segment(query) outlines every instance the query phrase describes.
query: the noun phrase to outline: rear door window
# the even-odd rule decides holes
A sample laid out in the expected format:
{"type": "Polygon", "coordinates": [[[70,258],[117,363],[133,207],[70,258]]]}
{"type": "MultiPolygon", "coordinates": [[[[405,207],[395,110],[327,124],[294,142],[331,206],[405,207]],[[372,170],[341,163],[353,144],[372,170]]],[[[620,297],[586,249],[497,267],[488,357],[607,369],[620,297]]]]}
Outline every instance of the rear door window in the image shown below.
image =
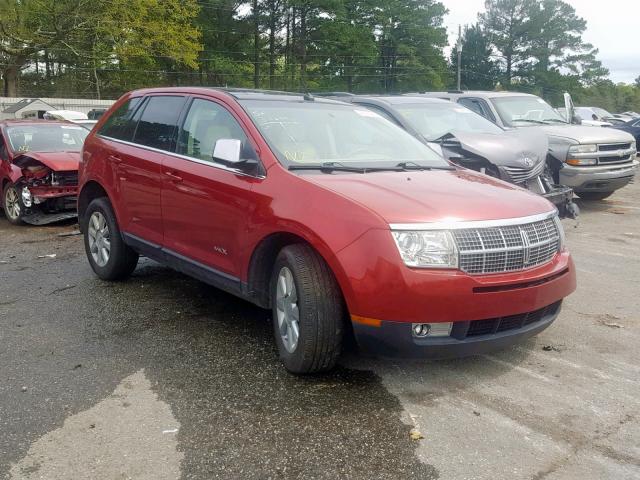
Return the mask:
{"type": "Polygon", "coordinates": [[[216,142],[222,139],[234,139],[242,141],[242,158],[254,158],[255,154],[243,129],[227,109],[214,102],[196,98],[192,103],[179,133],[177,153],[207,162],[214,162],[213,153],[216,142]]]}
{"type": "Polygon", "coordinates": [[[138,108],[142,102],[142,97],[136,97],[128,100],[113,113],[107,120],[98,133],[100,135],[126,141],[131,141],[135,130],[135,121],[134,116],[138,108]]]}
{"type": "Polygon", "coordinates": [[[134,143],[154,148],[171,152],[175,151],[175,139],[178,120],[185,102],[185,97],[181,96],[154,96],[149,98],[145,106],[137,126],[134,139],[134,143]]]}

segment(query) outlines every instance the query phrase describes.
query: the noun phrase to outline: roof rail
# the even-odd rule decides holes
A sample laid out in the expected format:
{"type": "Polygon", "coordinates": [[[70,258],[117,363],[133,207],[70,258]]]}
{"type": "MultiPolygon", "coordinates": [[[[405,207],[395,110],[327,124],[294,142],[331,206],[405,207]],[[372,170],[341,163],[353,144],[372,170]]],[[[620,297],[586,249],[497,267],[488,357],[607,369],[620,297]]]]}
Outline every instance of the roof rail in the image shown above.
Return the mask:
{"type": "Polygon", "coordinates": [[[343,92],[337,91],[339,92],[313,92],[313,95],[321,97],[326,96],[337,96],[335,97],[343,96],[347,97],[356,96],[355,94],[348,92],[343,92]]]}

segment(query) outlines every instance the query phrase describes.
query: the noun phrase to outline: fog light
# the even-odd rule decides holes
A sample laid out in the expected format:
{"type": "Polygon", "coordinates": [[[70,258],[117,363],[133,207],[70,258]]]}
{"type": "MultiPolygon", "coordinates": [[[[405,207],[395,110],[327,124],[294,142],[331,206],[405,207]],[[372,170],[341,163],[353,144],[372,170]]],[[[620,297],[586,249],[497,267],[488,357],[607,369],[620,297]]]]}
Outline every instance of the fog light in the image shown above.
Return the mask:
{"type": "Polygon", "coordinates": [[[422,324],[414,323],[412,327],[413,329],[413,335],[416,337],[426,337],[429,333],[431,328],[429,324],[422,324]]]}
{"type": "Polygon", "coordinates": [[[32,196],[30,190],[25,185],[22,190],[22,202],[25,207],[30,208],[32,205],[32,196]]]}
{"type": "Polygon", "coordinates": [[[426,324],[424,323],[416,323],[412,324],[412,328],[413,336],[418,338],[431,337],[443,337],[450,336],[452,328],[452,322],[441,322],[439,323],[426,324]]]}

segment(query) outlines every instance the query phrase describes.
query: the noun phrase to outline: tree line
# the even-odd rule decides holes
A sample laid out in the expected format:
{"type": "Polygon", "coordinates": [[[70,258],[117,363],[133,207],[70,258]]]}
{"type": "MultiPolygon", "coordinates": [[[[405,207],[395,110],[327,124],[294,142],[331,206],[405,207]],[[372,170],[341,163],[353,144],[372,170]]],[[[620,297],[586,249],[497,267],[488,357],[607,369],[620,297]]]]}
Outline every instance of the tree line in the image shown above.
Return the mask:
{"type": "MultiPolygon", "coordinates": [[[[446,58],[447,34],[443,21],[448,9],[438,0],[0,0],[0,72],[4,96],[51,96],[113,98],[133,88],[173,85],[198,85],[263,88],[298,91],[400,92],[447,89],[455,86],[457,46],[446,58]]],[[[555,100],[566,90],[585,96],[592,91],[607,101],[629,101],[640,109],[640,85],[631,86],[621,95],[608,79],[608,72],[597,59],[597,49],[581,40],[587,23],[563,0],[486,0],[486,11],[479,15],[477,24],[466,26],[462,40],[462,88],[529,90],[555,100]]]]}

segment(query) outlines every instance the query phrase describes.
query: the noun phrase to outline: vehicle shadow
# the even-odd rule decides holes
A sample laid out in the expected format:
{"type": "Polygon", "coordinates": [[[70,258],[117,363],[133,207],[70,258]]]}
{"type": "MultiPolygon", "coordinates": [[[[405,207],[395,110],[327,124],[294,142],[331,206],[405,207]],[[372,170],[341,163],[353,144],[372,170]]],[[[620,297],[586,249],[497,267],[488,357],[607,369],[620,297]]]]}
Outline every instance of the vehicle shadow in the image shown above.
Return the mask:
{"type": "Polygon", "coordinates": [[[410,437],[410,427],[401,420],[402,408],[399,402],[381,383],[380,378],[369,369],[360,370],[341,366],[326,374],[301,377],[288,374],[279,362],[273,340],[269,312],[145,259],[131,279],[123,284],[109,284],[96,280],[92,289],[95,312],[116,297],[120,310],[98,313],[84,333],[92,340],[119,338],[136,349],[128,355],[146,373],[159,397],[170,405],[174,415],[181,425],[177,438],[184,457],[182,465],[183,478],[212,478],[224,471],[224,478],[367,478],[410,478],[430,479],[439,477],[434,468],[419,462],[414,452],[416,444],[410,437]]]}

